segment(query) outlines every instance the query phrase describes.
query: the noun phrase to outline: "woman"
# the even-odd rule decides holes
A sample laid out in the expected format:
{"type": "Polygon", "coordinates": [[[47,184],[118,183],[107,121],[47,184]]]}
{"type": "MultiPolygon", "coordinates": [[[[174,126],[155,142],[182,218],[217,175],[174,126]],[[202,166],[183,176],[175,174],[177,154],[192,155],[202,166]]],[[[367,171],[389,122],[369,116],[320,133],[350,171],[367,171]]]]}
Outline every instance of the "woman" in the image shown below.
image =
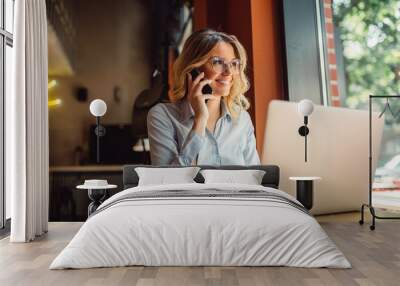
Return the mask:
{"type": "Polygon", "coordinates": [[[147,118],[148,132],[150,142],[151,160],[153,165],[250,165],[261,164],[256,149],[256,143],[254,133],[254,128],[248,113],[249,103],[243,95],[249,88],[249,84],[245,74],[247,60],[245,50],[235,36],[207,29],[198,31],[192,34],[185,43],[182,52],[174,64],[174,85],[170,103],[159,103],[150,110],[147,118]],[[212,89],[212,94],[203,94],[202,89],[207,83],[212,89]],[[193,79],[190,73],[193,69],[197,69],[201,73],[193,79]]]}

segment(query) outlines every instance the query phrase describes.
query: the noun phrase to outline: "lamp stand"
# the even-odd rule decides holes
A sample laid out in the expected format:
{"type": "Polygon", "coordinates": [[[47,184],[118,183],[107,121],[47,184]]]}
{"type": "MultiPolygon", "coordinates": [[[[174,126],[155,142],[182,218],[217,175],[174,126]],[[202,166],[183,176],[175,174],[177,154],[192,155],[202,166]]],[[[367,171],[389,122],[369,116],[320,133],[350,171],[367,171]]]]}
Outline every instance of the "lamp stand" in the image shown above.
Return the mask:
{"type": "Polygon", "coordinates": [[[301,136],[305,137],[305,162],[307,162],[307,136],[309,133],[309,128],[307,127],[308,121],[308,116],[304,116],[304,125],[299,128],[298,131],[301,136]]]}
{"type": "Polygon", "coordinates": [[[95,129],[95,133],[97,137],[97,154],[96,159],[97,157],[97,163],[100,163],[100,137],[104,136],[106,132],[106,128],[105,130],[104,126],[100,125],[100,118],[98,115],[96,118],[96,123],[97,127],[95,129]]]}

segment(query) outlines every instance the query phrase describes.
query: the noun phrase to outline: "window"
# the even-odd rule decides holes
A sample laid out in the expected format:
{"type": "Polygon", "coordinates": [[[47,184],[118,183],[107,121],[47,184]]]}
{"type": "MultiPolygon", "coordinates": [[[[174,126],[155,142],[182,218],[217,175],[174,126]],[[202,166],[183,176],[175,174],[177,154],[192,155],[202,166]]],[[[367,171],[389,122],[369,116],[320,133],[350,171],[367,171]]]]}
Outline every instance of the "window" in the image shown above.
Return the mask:
{"type": "Polygon", "coordinates": [[[11,78],[14,61],[12,51],[13,44],[14,20],[14,0],[0,0],[0,228],[4,228],[7,219],[9,219],[11,215],[10,208],[10,194],[6,192],[4,185],[5,172],[4,167],[4,158],[5,152],[4,148],[5,136],[4,137],[5,128],[4,115],[5,111],[4,107],[6,98],[11,92],[11,78]]]}
{"type": "Polygon", "coordinates": [[[312,100],[315,104],[328,105],[330,93],[327,86],[327,78],[324,59],[325,51],[323,21],[320,12],[323,6],[322,0],[305,1],[291,0],[284,0],[283,4],[285,43],[287,83],[286,81],[288,100],[296,102],[306,98],[312,100]]]}
{"type": "MultiPolygon", "coordinates": [[[[325,0],[325,16],[331,18],[329,30],[331,36],[328,40],[330,46],[329,54],[330,74],[334,82],[336,97],[341,106],[357,109],[368,109],[369,103],[369,95],[390,95],[399,94],[400,88],[400,53],[399,49],[400,11],[400,1],[396,0],[379,1],[373,0],[361,0],[357,1],[343,0],[334,0],[330,3],[325,0]]],[[[385,123],[378,164],[375,177],[373,197],[374,205],[390,208],[399,208],[400,204],[400,149],[400,99],[390,99],[390,106],[393,114],[385,113],[385,123]]],[[[386,98],[373,100],[373,110],[379,113],[384,110],[386,98]]]]}
{"type": "Polygon", "coordinates": [[[338,75],[344,74],[338,80],[340,94],[341,105],[352,108],[361,109],[368,107],[368,96],[372,94],[381,95],[398,94],[400,89],[400,58],[399,45],[400,13],[400,2],[396,0],[379,1],[371,0],[352,1],[344,0],[333,0],[332,6],[335,31],[336,57],[339,61],[338,65],[338,75]]]}
{"type": "Polygon", "coordinates": [[[5,30],[12,34],[13,32],[14,8],[14,0],[5,0],[5,30]]]}

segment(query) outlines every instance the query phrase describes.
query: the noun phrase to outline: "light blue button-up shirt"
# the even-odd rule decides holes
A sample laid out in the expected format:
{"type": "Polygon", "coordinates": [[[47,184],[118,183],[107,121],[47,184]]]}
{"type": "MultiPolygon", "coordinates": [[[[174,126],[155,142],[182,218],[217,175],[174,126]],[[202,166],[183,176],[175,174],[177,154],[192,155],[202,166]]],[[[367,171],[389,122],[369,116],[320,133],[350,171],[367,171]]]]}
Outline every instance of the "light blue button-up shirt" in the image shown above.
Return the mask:
{"type": "Polygon", "coordinates": [[[175,103],[160,103],[155,106],[148,112],[147,123],[152,165],[259,165],[260,161],[256,148],[256,141],[254,133],[254,128],[250,116],[247,111],[242,111],[236,119],[232,118],[224,102],[221,99],[221,116],[217,121],[213,134],[207,128],[205,136],[201,136],[192,130],[194,119],[194,112],[188,100],[184,99],[175,103]]]}

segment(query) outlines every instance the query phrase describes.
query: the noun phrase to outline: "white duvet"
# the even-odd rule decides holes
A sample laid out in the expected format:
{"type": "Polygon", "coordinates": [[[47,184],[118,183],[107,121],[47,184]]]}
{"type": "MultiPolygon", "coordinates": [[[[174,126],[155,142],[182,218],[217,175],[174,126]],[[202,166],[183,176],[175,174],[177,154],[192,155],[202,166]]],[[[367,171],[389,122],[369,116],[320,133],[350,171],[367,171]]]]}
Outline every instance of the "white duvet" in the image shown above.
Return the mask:
{"type": "Polygon", "coordinates": [[[87,220],[72,240],[50,265],[50,269],[103,267],[135,265],[158,266],[271,266],[316,267],[351,268],[350,264],[314,218],[290,205],[256,198],[215,198],[211,197],[159,198],[125,201],[113,204],[117,199],[135,192],[177,190],[192,190],[205,191],[210,188],[219,191],[230,190],[260,190],[273,194],[278,194],[296,201],[293,197],[279,190],[260,186],[231,184],[193,184],[137,187],[125,190],[108,199],[98,209],[104,209],[87,220]]]}

